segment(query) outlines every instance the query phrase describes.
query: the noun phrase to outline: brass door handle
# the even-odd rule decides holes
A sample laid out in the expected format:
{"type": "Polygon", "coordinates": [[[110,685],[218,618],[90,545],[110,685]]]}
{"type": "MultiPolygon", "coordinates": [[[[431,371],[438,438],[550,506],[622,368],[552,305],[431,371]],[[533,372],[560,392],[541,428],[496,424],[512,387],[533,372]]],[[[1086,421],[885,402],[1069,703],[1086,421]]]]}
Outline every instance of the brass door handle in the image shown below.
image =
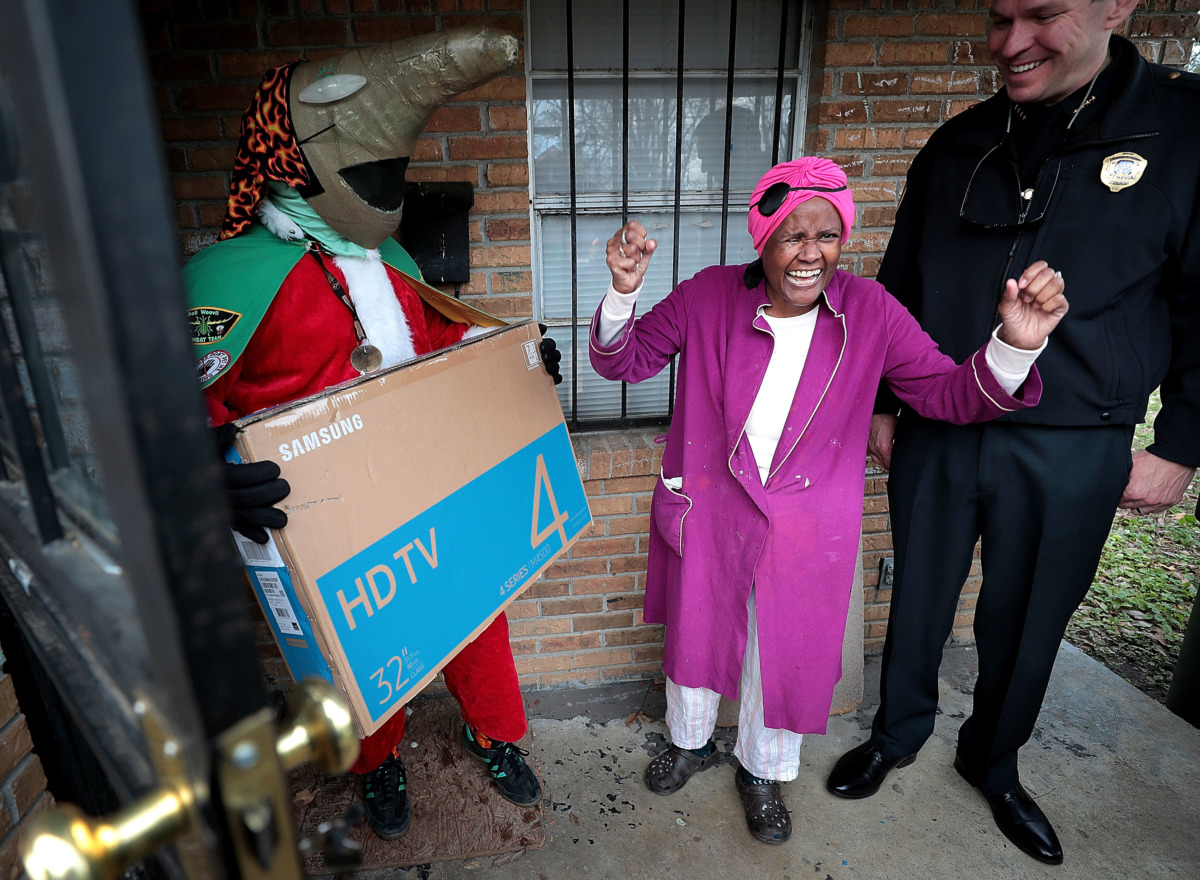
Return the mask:
{"type": "Polygon", "coordinates": [[[288,702],[288,714],[283,723],[284,728],[276,738],[275,749],[284,770],[290,770],[307,763],[313,763],[326,773],[341,773],[349,769],[359,755],[358,732],[342,694],[331,684],[323,679],[311,678],[303,680],[293,691],[288,702]]]}
{"type": "MultiPolygon", "coordinates": [[[[296,848],[284,773],[310,761],[326,772],[343,772],[358,756],[358,734],[342,696],[326,681],[313,678],[299,683],[290,696],[288,717],[277,731],[269,709],[243,720],[219,738],[217,773],[242,878],[249,880],[278,880],[304,877],[296,848]]],[[[21,857],[30,880],[116,880],[130,867],[163,846],[191,838],[190,845],[180,844],[180,856],[189,880],[211,876],[204,854],[196,790],[181,772],[182,764],[169,749],[157,749],[169,757],[158,757],[160,776],[168,780],[162,787],[106,818],[88,817],[71,804],[48,809],[30,821],[22,836],[21,857]]],[[[151,742],[165,740],[153,712],[143,711],[143,725],[151,742]]]]}
{"type": "Polygon", "coordinates": [[[22,841],[22,858],[30,880],[115,880],[129,867],[186,832],[193,821],[194,804],[190,802],[191,794],[168,787],[145,797],[107,818],[86,817],[75,805],[63,805],[47,810],[33,819],[22,841]]]}

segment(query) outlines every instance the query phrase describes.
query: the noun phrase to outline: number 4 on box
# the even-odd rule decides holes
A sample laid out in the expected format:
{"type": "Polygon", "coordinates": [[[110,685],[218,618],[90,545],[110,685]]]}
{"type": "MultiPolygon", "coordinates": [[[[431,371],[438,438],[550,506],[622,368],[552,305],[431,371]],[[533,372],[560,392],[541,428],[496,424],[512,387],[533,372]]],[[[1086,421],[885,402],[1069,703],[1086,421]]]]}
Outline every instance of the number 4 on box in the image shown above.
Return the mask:
{"type": "Polygon", "coordinates": [[[560,534],[563,546],[567,546],[568,540],[563,526],[568,518],[568,513],[559,510],[543,455],[539,454],[536,463],[535,485],[531,534],[531,546],[536,549],[551,534],[556,531],[560,534]],[[550,510],[554,518],[545,528],[539,531],[538,527],[543,483],[550,510]]]}

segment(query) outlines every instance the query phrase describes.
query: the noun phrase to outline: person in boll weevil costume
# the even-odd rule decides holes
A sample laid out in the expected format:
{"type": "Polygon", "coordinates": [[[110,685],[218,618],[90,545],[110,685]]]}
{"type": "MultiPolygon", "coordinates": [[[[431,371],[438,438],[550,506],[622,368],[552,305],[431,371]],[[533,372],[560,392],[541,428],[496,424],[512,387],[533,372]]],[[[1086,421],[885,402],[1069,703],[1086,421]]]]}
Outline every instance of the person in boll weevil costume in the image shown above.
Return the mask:
{"type": "MultiPolygon", "coordinates": [[[[191,258],[184,270],[192,331],[208,412],[221,444],[232,443],[234,420],[456,343],[482,330],[447,317],[420,298],[413,281],[420,273],[414,261],[392,237],[400,222],[407,164],[421,130],[437,107],[450,97],[479,85],[516,64],[517,40],[484,28],[456,28],[350,52],[318,62],[296,62],[267,71],[244,116],[220,240],[191,258]]],[[[503,613],[443,669],[446,685],[463,709],[463,746],[487,764],[500,793],[515,804],[532,804],[541,797],[540,783],[514,743],[525,734],[527,723],[508,636],[507,618],[503,613]]],[[[392,840],[408,830],[410,813],[399,749],[406,716],[402,710],[364,741],[353,771],[365,776],[366,815],[377,835],[392,840]]],[[[287,514],[273,506],[290,491],[274,462],[226,466],[226,481],[235,530],[263,544],[267,528],[283,528],[287,514]]],[[[559,353],[549,338],[542,340],[543,362],[557,383],[559,353]]]]}

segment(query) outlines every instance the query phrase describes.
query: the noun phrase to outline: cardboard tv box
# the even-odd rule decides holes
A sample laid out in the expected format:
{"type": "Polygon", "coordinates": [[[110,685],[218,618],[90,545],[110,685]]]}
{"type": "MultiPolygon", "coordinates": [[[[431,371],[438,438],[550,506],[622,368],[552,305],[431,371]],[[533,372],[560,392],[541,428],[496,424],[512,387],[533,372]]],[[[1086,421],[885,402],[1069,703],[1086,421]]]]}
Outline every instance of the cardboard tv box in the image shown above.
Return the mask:
{"type": "Polygon", "coordinates": [[[236,535],[252,584],[294,679],[319,674],[344,690],[361,733],[369,736],[416,694],[580,535],[592,520],[554,386],[540,362],[537,324],[527,322],[502,328],[404,364],[240,420],[234,460],[276,460],[292,490],[283,503],[290,521],[263,547],[236,535]]]}

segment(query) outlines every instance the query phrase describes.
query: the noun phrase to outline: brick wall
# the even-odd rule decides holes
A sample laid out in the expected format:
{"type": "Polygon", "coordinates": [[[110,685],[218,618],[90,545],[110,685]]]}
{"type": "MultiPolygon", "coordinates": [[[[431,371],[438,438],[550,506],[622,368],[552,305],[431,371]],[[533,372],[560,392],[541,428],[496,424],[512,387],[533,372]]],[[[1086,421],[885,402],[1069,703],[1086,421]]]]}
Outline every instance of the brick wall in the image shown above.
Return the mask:
{"type": "MultiPolygon", "coordinates": [[[[189,254],[213,240],[220,222],[241,112],[264,69],[300,57],[319,59],[346,49],[462,23],[483,22],[523,37],[523,0],[248,0],[217,2],[140,0],[184,251],[189,254]]],[[[818,0],[815,5],[812,74],[805,151],[834,157],[853,179],[860,224],[844,253],[846,268],[873,277],[888,238],[909,161],[937,126],[1000,86],[983,40],[988,0],[818,0]]],[[[525,685],[590,684],[646,676],[657,672],[662,643],[659,628],[640,626],[641,592],[644,586],[649,494],[656,463],[652,434],[635,432],[576,435],[576,448],[596,518],[592,531],[511,609],[513,644],[525,685]]],[[[524,76],[519,70],[450,102],[435,114],[418,145],[408,176],[415,181],[469,181],[477,187],[471,226],[471,280],[460,292],[474,304],[501,317],[524,318],[533,313],[524,76]]],[[[865,646],[868,653],[881,650],[890,594],[879,586],[879,560],[891,553],[886,508],[886,473],[868,470],[864,517],[865,646]]],[[[1191,56],[1200,0],[1145,0],[1127,29],[1148,59],[1179,66],[1191,56]]],[[[978,582],[977,563],[962,599],[952,638],[968,642],[978,582]]],[[[286,677],[281,660],[266,648],[271,679],[286,677]]]]}
{"type": "Polygon", "coordinates": [[[0,651],[0,880],[16,880],[22,873],[18,845],[20,830],[28,819],[53,803],[51,795],[46,792],[46,781],[39,758],[32,752],[32,743],[24,714],[20,712],[11,677],[3,672],[4,658],[0,651]]]}

